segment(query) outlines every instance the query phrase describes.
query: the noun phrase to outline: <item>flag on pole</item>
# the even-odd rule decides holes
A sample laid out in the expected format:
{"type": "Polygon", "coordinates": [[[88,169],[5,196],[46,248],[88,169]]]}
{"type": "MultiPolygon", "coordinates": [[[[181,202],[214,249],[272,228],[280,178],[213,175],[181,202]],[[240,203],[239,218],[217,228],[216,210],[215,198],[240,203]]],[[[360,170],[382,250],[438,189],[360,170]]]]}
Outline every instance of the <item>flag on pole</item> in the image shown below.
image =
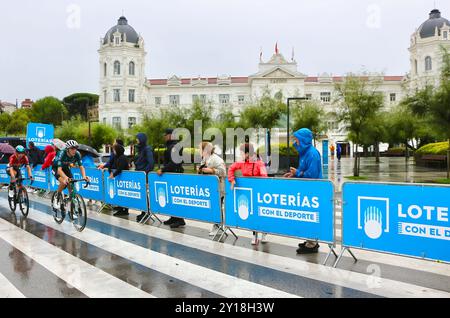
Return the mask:
{"type": "Polygon", "coordinates": [[[262,62],[262,55],[263,57],[262,46],[260,49],[260,62],[262,62]]]}
{"type": "Polygon", "coordinates": [[[277,54],[279,54],[278,43],[276,42],[275,50],[275,54],[279,55],[277,54]]]}

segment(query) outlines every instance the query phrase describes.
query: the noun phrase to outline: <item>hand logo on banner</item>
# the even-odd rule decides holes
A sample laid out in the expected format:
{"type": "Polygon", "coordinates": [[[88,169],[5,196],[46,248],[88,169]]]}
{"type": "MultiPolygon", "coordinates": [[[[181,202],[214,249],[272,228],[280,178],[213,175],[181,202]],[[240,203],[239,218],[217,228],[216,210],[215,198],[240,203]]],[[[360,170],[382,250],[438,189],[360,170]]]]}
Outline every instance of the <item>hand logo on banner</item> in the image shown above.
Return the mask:
{"type": "Polygon", "coordinates": [[[377,239],[381,236],[382,232],[382,214],[380,210],[376,207],[370,207],[365,210],[365,219],[364,230],[367,236],[372,239],[377,239]]]}
{"type": "Polygon", "coordinates": [[[45,127],[37,127],[36,130],[36,136],[39,138],[43,138],[45,135],[45,127]]]}
{"type": "Polygon", "coordinates": [[[248,198],[244,195],[240,195],[238,201],[238,211],[239,217],[243,220],[247,220],[249,216],[249,207],[248,198]]]}
{"type": "Polygon", "coordinates": [[[389,199],[385,198],[371,197],[358,197],[358,228],[365,231],[363,232],[371,239],[375,240],[381,237],[383,232],[383,228],[385,224],[385,232],[389,233],[389,199]],[[383,225],[383,219],[386,222],[383,225]],[[360,223],[364,222],[364,224],[360,223]]]}
{"type": "Polygon", "coordinates": [[[251,214],[253,214],[252,189],[243,188],[235,187],[234,190],[235,192],[234,201],[235,199],[234,206],[235,213],[238,213],[240,219],[244,221],[248,219],[251,214]]]}
{"type": "Polygon", "coordinates": [[[167,182],[154,182],[154,185],[156,193],[156,199],[161,208],[164,208],[169,203],[168,196],[168,186],[167,182]]]}
{"type": "Polygon", "coordinates": [[[108,179],[109,195],[112,200],[115,196],[115,180],[113,179],[108,179]]]}

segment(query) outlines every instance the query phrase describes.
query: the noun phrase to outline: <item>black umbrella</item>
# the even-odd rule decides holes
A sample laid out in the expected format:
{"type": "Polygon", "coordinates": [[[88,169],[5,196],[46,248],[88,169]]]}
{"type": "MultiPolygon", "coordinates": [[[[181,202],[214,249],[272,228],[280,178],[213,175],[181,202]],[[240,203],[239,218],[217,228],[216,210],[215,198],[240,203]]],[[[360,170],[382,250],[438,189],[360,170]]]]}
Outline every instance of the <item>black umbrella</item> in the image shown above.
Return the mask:
{"type": "Polygon", "coordinates": [[[0,143],[0,152],[4,154],[11,154],[15,153],[15,148],[10,145],[7,143],[0,143]]]}
{"type": "Polygon", "coordinates": [[[81,144],[78,146],[78,150],[89,153],[95,157],[100,157],[100,154],[92,147],[85,145],[81,144]]]}

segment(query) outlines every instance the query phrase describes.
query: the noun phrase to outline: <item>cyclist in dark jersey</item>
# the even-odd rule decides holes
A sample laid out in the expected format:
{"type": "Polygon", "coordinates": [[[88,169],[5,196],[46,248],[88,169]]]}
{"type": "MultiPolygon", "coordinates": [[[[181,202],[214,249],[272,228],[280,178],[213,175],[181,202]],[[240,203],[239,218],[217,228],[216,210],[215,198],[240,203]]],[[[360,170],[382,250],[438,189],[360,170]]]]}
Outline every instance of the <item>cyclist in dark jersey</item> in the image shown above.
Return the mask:
{"type": "Polygon", "coordinates": [[[8,164],[6,170],[7,173],[10,177],[9,196],[12,197],[14,196],[13,186],[16,181],[16,178],[21,178],[21,172],[20,168],[25,165],[31,180],[33,179],[32,172],[31,167],[30,169],[29,161],[25,153],[25,148],[20,145],[16,147],[16,152],[10,156],[8,164]]]}
{"type": "MultiPolygon", "coordinates": [[[[83,166],[81,156],[77,149],[78,149],[78,143],[70,139],[66,144],[66,148],[60,151],[55,158],[53,164],[52,170],[55,177],[59,182],[59,186],[57,192],[61,193],[67,186],[69,182],[69,179],[73,179],[73,176],[70,169],[76,165],[79,166],[83,179],[89,182],[89,179],[86,175],[85,170],[83,166]]],[[[57,202],[54,202],[55,206],[59,206],[57,202]]]]}

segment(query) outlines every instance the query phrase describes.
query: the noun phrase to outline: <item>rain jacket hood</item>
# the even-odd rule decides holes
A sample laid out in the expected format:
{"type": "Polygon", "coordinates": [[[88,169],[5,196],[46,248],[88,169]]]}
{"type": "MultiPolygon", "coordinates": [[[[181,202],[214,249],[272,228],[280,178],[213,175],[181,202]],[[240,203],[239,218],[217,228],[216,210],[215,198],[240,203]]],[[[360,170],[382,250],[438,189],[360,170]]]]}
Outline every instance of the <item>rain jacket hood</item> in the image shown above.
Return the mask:
{"type": "Polygon", "coordinates": [[[294,141],[294,146],[301,156],[305,154],[312,146],[313,135],[311,131],[312,130],[310,130],[306,128],[302,128],[294,133],[294,136],[299,139],[300,143],[300,145],[295,142],[294,141]]]}

